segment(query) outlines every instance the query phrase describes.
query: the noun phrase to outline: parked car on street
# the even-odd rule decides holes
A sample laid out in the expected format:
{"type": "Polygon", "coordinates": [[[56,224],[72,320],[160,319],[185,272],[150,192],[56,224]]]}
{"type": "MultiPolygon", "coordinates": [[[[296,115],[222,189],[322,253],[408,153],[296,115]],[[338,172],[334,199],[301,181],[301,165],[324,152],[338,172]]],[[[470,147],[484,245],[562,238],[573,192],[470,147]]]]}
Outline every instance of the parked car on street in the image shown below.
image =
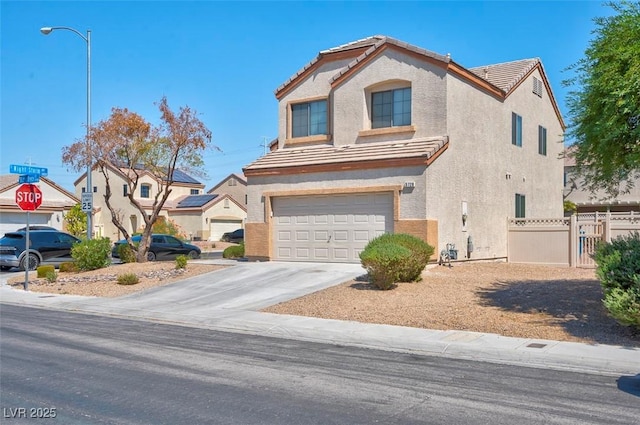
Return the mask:
{"type": "MultiPolygon", "coordinates": [[[[172,260],[181,255],[185,255],[192,259],[199,258],[201,252],[200,248],[194,245],[183,242],[179,239],[171,235],[161,234],[152,234],[150,245],[147,255],[147,261],[164,260],[172,260]]],[[[118,249],[118,245],[127,244],[126,238],[114,243],[112,250],[112,257],[119,258],[118,249]]],[[[131,238],[134,243],[137,244],[141,241],[141,235],[136,235],[131,238]]]]}
{"type": "Polygon", "coordinates": [[[244,229],[237,229],[236,231],[224,233],[222,237],[221,236],[221,241],[225,242],[242,243],[244,240],[244,229]]]}
{"type": "Polygon", "coordinates": [[[45,229],[37,230],[30,227],[29,236],[29,249],[25,251],[26,241],[26,230],[5,233],[5,234],[0,240],[0,270],[8,270],[16,266],[22,270],[34,270],[40,265],[51,265],[58,266],[64,262],[73,261],[71,254],[71,250],[72,246],[81,240],[62,231],[45,229]]]}

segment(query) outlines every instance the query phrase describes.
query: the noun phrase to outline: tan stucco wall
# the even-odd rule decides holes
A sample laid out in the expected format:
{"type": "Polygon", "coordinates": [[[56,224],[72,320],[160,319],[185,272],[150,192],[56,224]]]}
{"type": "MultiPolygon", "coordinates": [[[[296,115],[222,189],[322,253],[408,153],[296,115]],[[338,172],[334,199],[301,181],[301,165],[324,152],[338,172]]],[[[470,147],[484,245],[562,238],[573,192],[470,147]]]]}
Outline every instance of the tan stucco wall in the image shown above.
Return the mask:
{"type": "MultiPolygon", "coordinates": [[[[573,167],[567,165],[564,169],[567,174],[567,184],[565,187],[565,191],[568,195],[566,199],[575,203],[578,207],[579,212],[589,212],[598,211],[602,212],[611,211],[640,211],[640,178],[636,179],[633,186],[628,192],[619,194],[616,198],[612,198],[602,190],[592,194],[584,188],[584,183],[582,178],[578,176],[573,167]],[[572,190],[572,183],[575,183],[576,188],[572,190]]],[[[621,185],[621,188],[626,187],[626,182],[621,185]]]]}
{"type": "Polygon", "coordinates": [[[448,243],[455,243],[461,259],[466,256],[468,236],[472,237],[474,248],[471,258],[497,258],[507,256],[507,237],[506,218],[515,216],[515,193],[526,195],[526,214],[527,218],[562,217],[563,162],[558,157],[562,150],[562,128],[547,92],[541,98],[532,93],[533,77],[543,78],[537,70],[530,75],[504,100],[498,99],[439,67],[393,50],[386,51],[349,77],[331,92],[326,79],[334,75],[322,68],[288,93],[279,101],[279,149],[287,136],[287,105],[294,100],[328,95],[330,116],[329,129],[335,145],[401,140],[432,136],[449,136],[448,149],[428,167],[411,167],[316,173],[248,178],[248,223],[265,223],[265,192],[387,185],[402,185],[407,181],[414,181],[415,187],[411,192],[401,191],[399,202],[399,220],[426,220],[437,225],[437,231],[427,232],[437,236],[432,241],[437,253],[448,243]],[[361,132],[369,127],[367,100],[369,88],[391,88],[403,81],[412,83],[412,124],[415,128],[414,132],[363,137],[361,132]],[[523,117],[523,147],[511,145],[511,112],[515,112],[523,117]],[[538,155],[538,124],[547,128],[547,156],[538,155]],[[463,202],[468,216],[466,227],[462,222],[463,202]]]}
{"type": "Polygon", "coordinates": [[[234,176],[231,176],[221,182],[210,190],[208,192],[219,195],[228,194],[240,204],[246,207],[246,198],[247,192],[246,183],[242,182],[234,176]],[[228,185],[231,180],[235,180],[235,185],[228,185]]]}
{"type": "MultiPolygon", "coordinates": [[[[527,218],[562,217],[562,161],[558,157],[562,150],[562,130],[546,91],[542,99],[532,93],[532,76],[528,77],[503,103],[453,76],[447,77],[447,98],[449,146],[446,152],[431,165],[427,178],[427,217],[438,217],[440,250],[448,243],[454,243],[459,251],[459,258],[465,258],[468,236],[472,237],[474,248],[471,258],[487,258],[507,256],[506,218],[515,216],[515,193],[526,195],[526,214],[527,218]],[[511,111],[523,116],[523,147],[511,145],[511,111]],[[538,155],[538,124],[547,128],[547,156],[538,155]],[[466,232],[462,222],[462,201],[468,202],[466,232]]],[[[541,79],[537,71],[533,75],[541,79]]]]}

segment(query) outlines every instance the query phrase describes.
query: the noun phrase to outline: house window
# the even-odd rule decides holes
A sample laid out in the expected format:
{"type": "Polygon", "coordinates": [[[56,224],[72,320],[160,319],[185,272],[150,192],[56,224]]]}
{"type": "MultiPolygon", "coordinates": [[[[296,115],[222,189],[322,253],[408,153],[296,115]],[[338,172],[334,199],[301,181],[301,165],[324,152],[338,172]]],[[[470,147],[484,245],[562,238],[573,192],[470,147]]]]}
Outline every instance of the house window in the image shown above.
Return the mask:
{"type": "Polygon", "coordinates": [[[127,184],[123,184],[123,196],[125,196],[125,198],[128,194],[128,186],[127,184]]]}
{"type": "Polygon", "coordinates": [[[405,88],[385,91],[372,93],[372,129],[380,128],[411,125],[411,88],[405,88]]]}
{"type": "Polygon", "coordinates": [[[515,197],[515,218],[525,218],[525,195],[521,194],[516,194],[515,197]]]}
{"type": "Polygon", "coordinates": [[[245,194],[245,205],[249,204],[248,203],[248,196],[249,195],[245,194]]]}
{"type": "Polygon", "coordinates": [[[236,180],[235,179],[231,179],[228,181],[228,185],[231,186],[236,186],[237,184],[236,180]]]}
{"type": "Polygon", "coordinates": [[[82,187],[81,190],[82,193],[85,193],[86,192],[86,188],[84,187],[82,187]]]}
{"type": "Polygon", "coordinates": [[[97,186],[93,186],[93,192],[96,193],[97,193],[97,186]]]}
{"type": "Polygon", "coordinates": [[[199,193],[199,189],[191,189],[190,192],[191,195],[198,195],[199,193]]]}
{"type": "Polygon", "coordinates": [[[540,155],[542,155],[546,156],[547,152],[547,129],[541,126],[538,126],[538,151],[540,155]]]}
{"type": "Polygon", "coordinates": [[[543,91],[542,86],[542,81],[535,77],[533,77],[533,93],[537,95],[538,97],[542,97],[542,93],[543,91]]]}
{"type": "Polygon", "coordinates": [[[150,196],[151,186],[148,184],[142,184],[140,190],[140,194],[141,198],[149,198],[150,196]]]}
{"type": "Polygon", "coordinates": [[[512,144],[521,147],[522,145],[522,117],[516,113],[512,113],[512,144]]]}
{"type": "Polygon", "coordinates": [[[229,208],[229,199],[225,199],[224,202],[224,208],[229,208]]]}
{"type": "Polygon", "coordinates": [[[292,105],[292,137],[303,137],[315,135],[322,135],[327,134],[327,100],[320,100],[318,101],[296,104],[292,105]]]}

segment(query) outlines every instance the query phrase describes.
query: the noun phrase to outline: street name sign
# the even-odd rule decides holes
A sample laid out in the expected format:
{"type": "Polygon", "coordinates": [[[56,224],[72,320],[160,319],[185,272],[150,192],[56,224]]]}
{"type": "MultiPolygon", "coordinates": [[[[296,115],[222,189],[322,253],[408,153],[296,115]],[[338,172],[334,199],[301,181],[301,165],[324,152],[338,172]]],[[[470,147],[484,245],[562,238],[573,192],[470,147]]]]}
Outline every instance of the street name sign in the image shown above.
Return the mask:
{"type": "Polygon", "coordinates": [[[10,164],[10,170],[9,168],[10,173],[15,174],[29,175],[46,176],[48,175],[48,170],[47,168],[24,165],[10,164]]]}

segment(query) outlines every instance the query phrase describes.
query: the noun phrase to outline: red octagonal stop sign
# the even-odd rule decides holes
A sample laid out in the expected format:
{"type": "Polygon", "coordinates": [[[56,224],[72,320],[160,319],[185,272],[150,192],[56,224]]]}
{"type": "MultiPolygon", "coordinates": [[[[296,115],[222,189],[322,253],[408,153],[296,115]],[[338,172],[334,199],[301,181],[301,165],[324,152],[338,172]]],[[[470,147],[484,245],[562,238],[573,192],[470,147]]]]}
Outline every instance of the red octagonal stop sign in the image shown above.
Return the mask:
{"type": "Polygon", "coordinates": [[[39,208],[42,202],[42,193],[39,188],[35,185],[31,184],[22,184],[16,191],[15,198],[16,204],[24,211],[34,211],[39,208]]]}

